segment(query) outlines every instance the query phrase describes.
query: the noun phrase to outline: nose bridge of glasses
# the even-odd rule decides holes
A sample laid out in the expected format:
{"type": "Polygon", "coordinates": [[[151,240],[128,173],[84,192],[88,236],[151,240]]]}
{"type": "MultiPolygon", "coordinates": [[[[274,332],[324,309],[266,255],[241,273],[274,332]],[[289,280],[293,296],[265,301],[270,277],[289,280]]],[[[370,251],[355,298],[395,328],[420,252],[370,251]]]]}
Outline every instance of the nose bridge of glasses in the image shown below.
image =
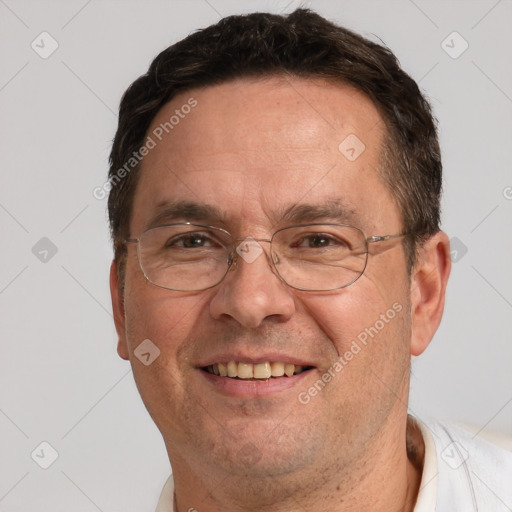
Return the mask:
{"type": "Polygon", "coordinates": [[[228,257],[228,262],[229,270],[235,270],[240,259],[247,263],[252,264],[264,253],[272,271],[274,271],[272,263],[275,265],[278,261],[277,257],[271,249],[272,240],[267,238],[256,238],[252,237],[238,238],[233,238],[233,244],[232,249],[228,257]],[[268,244],[268,249],[265,249],[261,243],[268,244]]]}

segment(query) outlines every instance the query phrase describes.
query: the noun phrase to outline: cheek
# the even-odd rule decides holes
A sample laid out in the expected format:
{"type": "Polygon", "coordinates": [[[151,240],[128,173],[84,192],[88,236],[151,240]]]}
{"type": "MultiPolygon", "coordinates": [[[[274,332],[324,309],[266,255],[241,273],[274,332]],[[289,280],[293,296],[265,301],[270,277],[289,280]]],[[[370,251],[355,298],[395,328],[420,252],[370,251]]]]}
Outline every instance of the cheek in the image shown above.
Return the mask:
{"type": "MultiPolygon", "coordinates": [[[[326,378],[329,382],[322,394],[322,398],[328,406],[329,414],[333,414],[333,422],[338,425],[340,412],[346,416],[353,418],[355,424],[361,425],[373,418],[376,419],[386,417],[397,404],[397,400],[407,400],[405,396],[409,365],[409,337],[408,306],[400,301],[380,300],[374,295],[374,301],[366,301],[364,297],[341,297],[337,300],[327,298],[323,301],[318,301],[309,309],[316,320],[317,324],[328,336],[336,354],[330,367],[321,369],[320,379],[326,378]]],[[[344,423],[344,428],[351,428],[344,423]]]]}
{"type": "Polygon", "coordinates": [[[204,298],[195,296],[177,296],[170,291],[158,288],[143,280],[133,279],[127,287],[125,296],[126,332],[132,368],[137,388],[150,415],[161,430],[171,428],[179,430],[180,418],[189,399],[187,393],[187,385],[192,369],[188,363],[189,340],[194,337],[194,331],[198,323],[198,316],[203,306],[204,298]],[[150,356],[145,358],[141,355],[149,352],[150,356]]]}
{"type": "Polygon", "coordinates": [[[320,369],[319,379],[311,388],[304,390],[302,397],[311,398],[310,406],[318,409],[335,432],[349,444],[357,437],[371,439],[394,410],[406,401],[409,362],[408,339],[408,308],[400,300],[384,299],[373,290],[372,301],[366,293],[363,286],[358,290],[354,289],[335,296],[318,297],[308,302],[308,312],[315,320],[316,324],[328,337],[335,353],[330,367],[320,369]],[[317,384],[321,380],[327,384],[317,384]]]}
{"type": "Polygon", "coordinates": [[[376,285],[371,279],[364,277],[352,286],[335,294],[312,297],[304,301],[309,315],[330,341],[338,358],[342,358],[355,368],[359,367],[392,365],[392,359],[404,352],[408,355],[408,298],[402,287],[385,287],[385,294],[376,289],[376,285]]]}
{"type": "Polygon", "coordinates": [[[127,340],[131,354],[143,340],[148,339],[158,347],[163,359],[174,366],[172,354],[176,354],[180,348],[192,334],[205,299],[202,295],[185,294],[181,292],[175,292],[157,287],[146,280],[139,267],[132,264],[127,270],[127,276],[125,294],[125,305],[127,340]]]}
{"type": "Polygon", "coordinates": [[[126,304],[127,336],[130,347],[133,351],[141,340],[149,339],[167,356],[178,351],[181,345],[192,335],[202,300],[185,299],[175,300],[169,299],[159,300],[154,297],[146,297],[140,296],[126,304]]]}

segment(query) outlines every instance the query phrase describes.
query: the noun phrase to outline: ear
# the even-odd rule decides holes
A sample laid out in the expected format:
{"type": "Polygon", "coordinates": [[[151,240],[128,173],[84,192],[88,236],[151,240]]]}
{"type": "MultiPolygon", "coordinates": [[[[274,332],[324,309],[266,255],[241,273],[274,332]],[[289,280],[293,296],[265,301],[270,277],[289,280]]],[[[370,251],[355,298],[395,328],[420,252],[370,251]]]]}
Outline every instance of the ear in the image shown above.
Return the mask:
{"type": "Polygon", "coordinates": [[[118,335],[118,341],[117,352],[122,359],[129,360],[129,354],[126,336],[125,323],[125,314],[123,294],[119,281],[118,274],[118,268],[116,262],[113,260],[110,270],[110,287],[115,327],[118,335]]]}
{"type": "Polygon", "coordinates": [[[443,232],[439,231],[425,242],[419,253],[417,261],[412,272],[410,293],[411,299],[411,355],[418,356],[425,350],[429,344],[440,324],[444,308],[446,288],[451,268],[450,243],[447,235],[443,232]]]}

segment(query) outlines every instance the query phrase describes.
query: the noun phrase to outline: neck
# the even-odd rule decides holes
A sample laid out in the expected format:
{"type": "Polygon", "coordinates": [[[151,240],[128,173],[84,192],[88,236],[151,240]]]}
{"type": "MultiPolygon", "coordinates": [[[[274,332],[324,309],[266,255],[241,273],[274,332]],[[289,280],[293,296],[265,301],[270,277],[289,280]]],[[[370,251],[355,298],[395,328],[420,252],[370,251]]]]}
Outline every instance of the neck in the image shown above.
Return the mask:
{"type": "Polygon", "coordinates": [[[175,512],[185,512],[197,510],[201,512],[219,512],[227,509],[231,511],[285,512],[296,511],[299,503],[301,509],[317,512],[357,512],[380,510],[399,512],[411,512],[415,504],[421,480],[424,454],[424,446],[420,429],[410,416],[401,428],[388,429],[373,438],[364,455],[355,462],[344,465],[332,460],[322,468],[316,467],[314,471],[304,471],[300,474],[287,475],[277,479],[225,473],[209,467],[207,471],[195,470],[175,453],[172,457],[176,492],[174,508],[175,512]]]}

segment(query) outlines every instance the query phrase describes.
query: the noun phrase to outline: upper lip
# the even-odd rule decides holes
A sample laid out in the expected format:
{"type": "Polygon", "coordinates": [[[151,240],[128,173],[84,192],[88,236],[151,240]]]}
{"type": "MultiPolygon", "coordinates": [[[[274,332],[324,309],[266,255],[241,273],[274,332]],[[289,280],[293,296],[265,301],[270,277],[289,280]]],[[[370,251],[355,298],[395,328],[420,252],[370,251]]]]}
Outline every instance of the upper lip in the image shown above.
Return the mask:
{"type": "Polygon", "coordinates": [[[206,367],[218,363],[225,363],[232,361],[255,364],[267,362],[281,362],[287,364],[291,364],[303,366],[315,366],[311,361],[298,357],[276,352],[272,352],[258,353],[257,355],[231,351],[222,353],[202,359],[200,363],[196,366],[200,368],[206,367]]]}

